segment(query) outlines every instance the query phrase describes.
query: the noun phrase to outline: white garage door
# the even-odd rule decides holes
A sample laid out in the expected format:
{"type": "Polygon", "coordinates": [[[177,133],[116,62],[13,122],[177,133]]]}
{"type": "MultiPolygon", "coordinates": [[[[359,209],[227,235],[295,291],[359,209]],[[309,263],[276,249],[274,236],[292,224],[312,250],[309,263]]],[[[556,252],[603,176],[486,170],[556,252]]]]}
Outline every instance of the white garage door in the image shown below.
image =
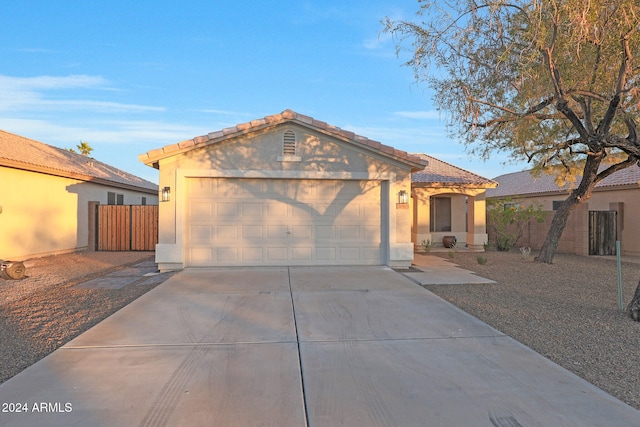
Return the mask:
{"type": "Polygon", "coordinates": [[[185,224],[185,253],[187,266],[332,265],[381,265],[385,254],[382,243],[381,198],[381,186],[379,181],[259,179],[191,178],[187,180],[187,192],[185,224]]]}

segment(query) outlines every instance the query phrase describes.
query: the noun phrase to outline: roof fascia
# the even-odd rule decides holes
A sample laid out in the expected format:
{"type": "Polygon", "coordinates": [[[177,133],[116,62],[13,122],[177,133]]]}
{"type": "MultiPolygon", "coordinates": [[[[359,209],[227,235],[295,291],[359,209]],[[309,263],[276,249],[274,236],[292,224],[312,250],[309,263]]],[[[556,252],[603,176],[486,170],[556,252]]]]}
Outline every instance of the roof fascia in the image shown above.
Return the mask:
{"type": "Polygon", "coordinates": [[[393,148],[357,135],[355,133],[335,128],[336,132],[329,131],[333,126],[306,117],[301,118],[299,114],[296,118],[287,118],[280,120],[269,120],[271,116],[244,124],[214,132],[175,144],[167,146],[139,155],[138,159],[147,165],[158,169],[160,160],[179,155],[194,149],[200,149],[228,140],[272,128],[289,123],[293,123],[355,146],[365,151],[382,156],[411,167],[411,172],[422,171],[426,166],[423,160],[413,161],[399,157],[393,154],[393,148]]]}
{"type": "Polygon", "coordinates": [[[64,171],[44,167],[36,165],[28,164],[23,163],[7,159],[0,159],[0,167],[4,167],[53,176],[72,179],[76,179],[81,181],[94,183],[111,187],[157,195],[158,191],[129,184],[121,183],[105,179],[98,178],[87,175],[64,171]]]}

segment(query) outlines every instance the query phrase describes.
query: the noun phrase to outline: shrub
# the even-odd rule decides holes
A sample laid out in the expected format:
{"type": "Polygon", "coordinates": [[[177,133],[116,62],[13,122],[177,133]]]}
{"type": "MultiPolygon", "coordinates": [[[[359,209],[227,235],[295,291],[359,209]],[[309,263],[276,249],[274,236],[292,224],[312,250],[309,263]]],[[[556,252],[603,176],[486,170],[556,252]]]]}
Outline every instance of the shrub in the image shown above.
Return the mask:
{"type": "Polygon", "coordinates": [[[532,220],[539,222],[544,222],[546,214],[539,203],[533,203],[526,207],[520,203],[515,203],[509,198],[491,199],[487,200],[487,213],[488,225],[495,232],[496,246],[497,250],[502,251],[508,251],[512,249],[521,237],[525,226],[532,220]]]}

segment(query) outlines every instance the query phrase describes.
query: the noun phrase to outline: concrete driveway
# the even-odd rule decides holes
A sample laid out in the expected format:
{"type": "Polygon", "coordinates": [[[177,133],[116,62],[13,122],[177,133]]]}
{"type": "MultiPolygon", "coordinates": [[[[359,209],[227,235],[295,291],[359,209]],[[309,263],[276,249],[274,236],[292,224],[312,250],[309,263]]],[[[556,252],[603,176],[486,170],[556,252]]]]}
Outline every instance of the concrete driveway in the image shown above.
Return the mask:
{"type": "Polygon", "coordinates": [[[640,413],[418,286],[409,279],[385,267],[186,269],[30,368],[0,386],[0,425],[5,426],[382,426],[473,426],[502,427],[533,426],[640,426],[640,413]]]}

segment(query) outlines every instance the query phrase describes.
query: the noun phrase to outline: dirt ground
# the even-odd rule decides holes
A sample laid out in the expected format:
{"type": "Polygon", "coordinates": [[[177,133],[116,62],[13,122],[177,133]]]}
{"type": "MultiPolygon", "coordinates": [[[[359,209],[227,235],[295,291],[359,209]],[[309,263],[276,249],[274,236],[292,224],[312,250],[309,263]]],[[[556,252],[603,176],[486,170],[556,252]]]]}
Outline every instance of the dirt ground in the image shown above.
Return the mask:
{"type": "Polygon", "coordinates": [[[75,285],[140,262],[154,260],[154,252],[86,252],[49,256],[25,261],[26,271],[25,278],[18,280],[0,279],[0,384],[53,351],[157,285],[131,285],[118,289],[81,289],[75,285]]]}
{"type": "MultiPolygon", "coordinates": [[[[483,254],[462,252],[436,254],[484,277],[496,280],[496,284],[480,285],[429,286],[428,289],[457,306],[632,406],[640,410],[640,325],[618,311],[618,287],[615,257],[602,258],[557,254],[552,265],[535,263],[533,258],[534,254],[524,258],[519,252],[488,252],[483,254]],[[487,260],[485,265],[478,264],[478,256],[487,260]]],[[[624,308],[630,301],[640,278],[640,261],[622,263],[622,275],[624,308]]]]}

